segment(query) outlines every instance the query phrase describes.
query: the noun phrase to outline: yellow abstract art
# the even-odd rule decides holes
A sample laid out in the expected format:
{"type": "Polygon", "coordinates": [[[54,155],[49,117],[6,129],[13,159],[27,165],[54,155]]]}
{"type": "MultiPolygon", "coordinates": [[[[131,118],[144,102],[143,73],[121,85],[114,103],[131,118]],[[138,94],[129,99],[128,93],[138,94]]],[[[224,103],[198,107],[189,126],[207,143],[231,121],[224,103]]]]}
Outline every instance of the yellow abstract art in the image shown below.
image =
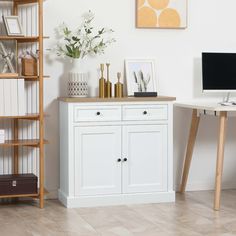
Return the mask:
{"type": "Polygon", "coordinates": [[[187,0],[136,0],[136,24],[138,28],[187,28],[187,0]]]}

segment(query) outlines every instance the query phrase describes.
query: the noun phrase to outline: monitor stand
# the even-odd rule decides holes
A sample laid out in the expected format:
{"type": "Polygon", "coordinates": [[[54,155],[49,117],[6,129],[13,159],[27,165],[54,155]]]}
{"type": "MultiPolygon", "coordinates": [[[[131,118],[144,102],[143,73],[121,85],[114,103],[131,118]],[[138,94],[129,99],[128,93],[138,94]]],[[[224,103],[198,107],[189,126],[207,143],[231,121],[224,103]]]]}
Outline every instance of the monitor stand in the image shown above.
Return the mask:
{"type": "Polygon", "coordinates": [[[218,103],[223,106],[235,106],[236,104],[236,102],[232,101],[229,101],[230,97],[230,93],[227,93],[227,94],[226,98],[223,98],[223,102],[218,103]]]}

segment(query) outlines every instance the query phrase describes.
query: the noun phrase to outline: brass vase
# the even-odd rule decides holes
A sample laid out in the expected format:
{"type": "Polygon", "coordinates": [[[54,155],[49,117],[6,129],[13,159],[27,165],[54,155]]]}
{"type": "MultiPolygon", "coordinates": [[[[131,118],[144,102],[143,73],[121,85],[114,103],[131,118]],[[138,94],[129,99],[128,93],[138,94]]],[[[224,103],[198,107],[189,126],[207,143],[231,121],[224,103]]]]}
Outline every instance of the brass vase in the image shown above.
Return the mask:
{"type": "Polygon", "coordinates": [[[123,84],[120,82],[121,78],[121,73],[117,73],[118,82],[115,84],[115,90],[114,88],[115,92],[115,97],[118,98],[122,98],[123,96],[123,84]]]}
{"type": "Polygon", "coordinates": [[[112,83],[110,81],[110,73],[109,68],[110,70],[110,64],[108,63],[106,64],[107,70],[107,76],[106,87],[105,85],[106,89],[106,96],[107,98],[111,98],[112,96],[112,83]]]}
{"type": "Polygon", "coordinates": [[[101,76],[101,78],[99,80],[99,98],[105,98],[106,96],[106,90],[105,92],[106,88],[106,81],[104,77],[104,64],[100,64],[101,76]]]}

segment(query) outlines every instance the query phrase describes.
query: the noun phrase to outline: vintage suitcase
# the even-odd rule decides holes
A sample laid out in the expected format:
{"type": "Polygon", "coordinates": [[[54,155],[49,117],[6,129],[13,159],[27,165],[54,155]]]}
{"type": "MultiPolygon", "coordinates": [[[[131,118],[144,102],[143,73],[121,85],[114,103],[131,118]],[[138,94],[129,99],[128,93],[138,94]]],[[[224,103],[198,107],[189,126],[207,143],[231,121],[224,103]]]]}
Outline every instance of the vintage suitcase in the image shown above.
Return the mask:
{"type": "Polygon", "coordinates": [[[16,175],[0,175],[0,195],[11,195],[30,194],[37,194],[37,187],[38,177],[33,174],[18,174],[16,175]]]}

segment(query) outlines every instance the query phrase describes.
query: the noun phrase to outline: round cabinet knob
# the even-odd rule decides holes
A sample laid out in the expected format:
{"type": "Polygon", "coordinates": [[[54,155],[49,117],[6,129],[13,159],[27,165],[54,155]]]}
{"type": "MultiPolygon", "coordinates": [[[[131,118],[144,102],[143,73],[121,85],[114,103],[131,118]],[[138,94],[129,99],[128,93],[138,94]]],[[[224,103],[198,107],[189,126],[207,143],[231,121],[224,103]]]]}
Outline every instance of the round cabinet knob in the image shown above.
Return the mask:
{"type": "Polygon", "coordinates": [[[123,161],[126,162],[129,160],[126,158],[124,158],[123,161]]]}
{"type": "Polygon", "coordinates": [[[149,112],[145,111],[143,113],[144,115],[148,115],[146,114],[149,112]]]}
{"type": "Polygon", "coordinates": [[[99,112],[97,112],[96,115],[99,116],[102,114],[99,112]]]}
{"type": "Polygon", "coordinates": [[[122,161],[120,157],[117,161],[117,162],[121,162],[122,161]]]}

